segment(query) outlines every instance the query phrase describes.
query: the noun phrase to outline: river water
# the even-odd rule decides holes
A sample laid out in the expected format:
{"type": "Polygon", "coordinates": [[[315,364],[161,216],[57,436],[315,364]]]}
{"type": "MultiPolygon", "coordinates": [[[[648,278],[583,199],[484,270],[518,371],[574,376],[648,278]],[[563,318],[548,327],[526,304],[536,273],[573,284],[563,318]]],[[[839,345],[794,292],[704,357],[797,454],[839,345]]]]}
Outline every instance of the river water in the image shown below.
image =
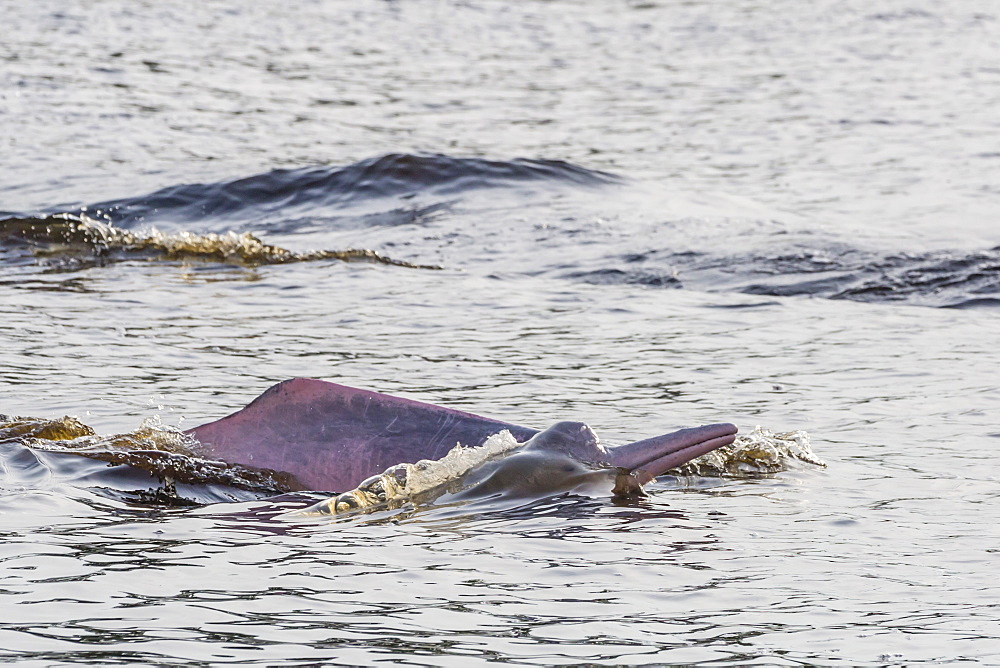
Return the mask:
{"type": "Polygon", "coordinates": [[[994,454],[1000,443],[1000,237],[1000,8],[982,0],[598,2],[353,2],[296,0],[274,3],[3,2],[0,77],[0,413],[51,419],[71,414],[101,434],[132,433],[145,421],[183,430],[235,411],[277,381],[300,376],[326,379],[542,428],[560,420],[584,420],[612,444],[712,421],[808,432],[826,468],[799,463],[771,476],[661,478],[638,503],[563,494],[504,507],[470,504],[307,526],[276,522],[273,513],[312,502],[308,495],[267,498],[206,486],[194,507],[166,506],[134,495],[156,481],[90,459],[35,451],[16,438],[0,442],[0,659],[28,664],[521,664],[886,665],[1000,661],[1000,486],[994,454]]]}

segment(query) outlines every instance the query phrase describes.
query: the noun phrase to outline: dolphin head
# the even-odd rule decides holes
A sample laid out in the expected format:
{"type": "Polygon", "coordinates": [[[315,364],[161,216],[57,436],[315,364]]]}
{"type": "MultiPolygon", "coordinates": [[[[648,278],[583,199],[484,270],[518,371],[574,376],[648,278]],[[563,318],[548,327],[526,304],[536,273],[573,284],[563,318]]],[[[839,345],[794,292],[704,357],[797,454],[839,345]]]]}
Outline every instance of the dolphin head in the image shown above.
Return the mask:
{"type": "Polygon", "coordinates": [[[522,451],[542,451],[564,455],[583,463],[601,466],[607,465],[609,461],[609,454],[607,449],[601,444],[597,435],[589,426],[581,422],[564,421],[555,424],[547,429],[535,435],[523,447],[522,451]]]}
{"type": "Polygon", "coordinates": [[[593,481],[595,471],[618,469],[613,492],[616,496],[643,495],[642,486],[662,474],[710,451],[733,442],[738,428],[731,424],[718,424],[686,429],[620,446],[608,448],[601,444],[596,434],[588,425],[578,422],[560,422],[534,436],[518,451],[485,467],[477,477],[482,476],[467,491],[467,497],[496,493],[513,496],[570,488],[593,481]]]}

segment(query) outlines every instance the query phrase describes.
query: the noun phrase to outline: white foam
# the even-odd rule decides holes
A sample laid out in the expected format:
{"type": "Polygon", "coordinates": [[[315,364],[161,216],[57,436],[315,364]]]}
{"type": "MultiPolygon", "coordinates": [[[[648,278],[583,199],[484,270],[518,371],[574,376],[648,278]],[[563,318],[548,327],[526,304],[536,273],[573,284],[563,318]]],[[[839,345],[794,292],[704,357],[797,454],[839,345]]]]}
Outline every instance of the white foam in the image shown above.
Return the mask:
{"type": "Polygon", "coordinates": [[[819,466],[827,465],[812,452],[808,433],[804,431],[776,432],[768,428],[758,425],[749,433],[739,434],[733,444],[719,448],[677,468],[676,473],[691,475],[727,475],[772,473],[786,469],[791,460],[798,460],[819,466]]]}
{"type": "MultiPolygon", "coordinates": [[[[403,494],[413,495],[435,488],[464,475],[474,468],[521,446],[508,431],[505,430],[491,436],[480,447],[468,447],[458,444],[439,460],[421,460],[413,464],[399,465],[406,468],[406,483],[403,487],[403,494]]],[[[397,465],[385,473],[398,469],[397,465]]]]}

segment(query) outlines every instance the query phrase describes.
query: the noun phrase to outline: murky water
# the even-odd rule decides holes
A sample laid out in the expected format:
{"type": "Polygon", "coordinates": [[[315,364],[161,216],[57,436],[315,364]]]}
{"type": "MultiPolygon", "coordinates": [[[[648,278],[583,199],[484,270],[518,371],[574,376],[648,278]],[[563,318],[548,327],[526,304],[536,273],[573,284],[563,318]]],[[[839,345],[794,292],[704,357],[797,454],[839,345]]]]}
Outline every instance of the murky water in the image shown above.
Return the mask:
{"type": "Polygon", "coordinates": [[[1000,588],[997,584],[1000,321],[1000,190],[1000,11],[988,2],[730,3],[470,2],[344,3],[292,1],[280,5],[4,2],[0,65],[0,413],[55,418],[69,413],[102,434],[131,432],[149,417],[183,429],[227,415],[279,380],[299,376],[328,379],[538,427],[569,419],[586,421],[608,442],[625,442],[680,427],[721,421],[807,431],[826,469],[799,463],[774,476],[662,478],[643,502],[564,495],[511,505],[461,504],[317,525],[275,523],[273,515],[320,498],[304,494],[265,499],[216,486],[195,490],[205,505],[172,508],[134,495],[157,486],[147,475],[8,442],[0,445],[0,658],[35,663],[506,663],[835,664],[1000,663],[1000,588]]]}

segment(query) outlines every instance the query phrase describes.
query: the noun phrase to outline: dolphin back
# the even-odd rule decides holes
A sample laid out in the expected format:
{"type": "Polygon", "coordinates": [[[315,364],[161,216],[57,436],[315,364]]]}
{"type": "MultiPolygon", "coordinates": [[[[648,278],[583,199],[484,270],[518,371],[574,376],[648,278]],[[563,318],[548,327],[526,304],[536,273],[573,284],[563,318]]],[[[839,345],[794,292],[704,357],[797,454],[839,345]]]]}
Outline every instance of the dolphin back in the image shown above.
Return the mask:
{"type": "Polygon", "coordinates": [[[492,435],[506,429],[521,443],[536,434],[535,430],[455,410],[319,380],[297,378],[274,385],[241,410],[225,418],[199,426],[186,432],[202,443],[205,456],[260,469],[268,469],[291,474],[302,490],[339,492],[357,487],[362,481],[396,464],[441,458],[457,444],[478,448],[492,435]]]}

